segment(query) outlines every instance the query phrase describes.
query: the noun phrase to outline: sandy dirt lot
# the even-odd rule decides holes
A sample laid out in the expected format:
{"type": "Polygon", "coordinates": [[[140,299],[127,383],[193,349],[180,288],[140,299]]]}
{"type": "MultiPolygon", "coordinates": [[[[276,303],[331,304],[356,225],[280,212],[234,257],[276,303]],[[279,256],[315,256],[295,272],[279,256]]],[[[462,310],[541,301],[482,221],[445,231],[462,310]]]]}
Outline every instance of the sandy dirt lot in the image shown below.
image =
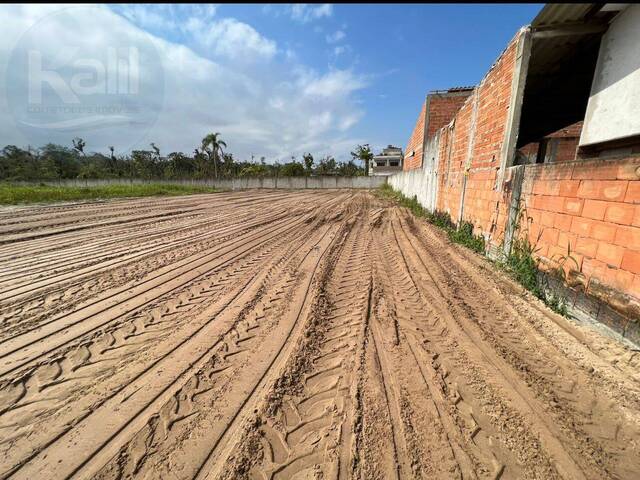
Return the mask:
{"type": "Polygon", "coordinates": [[[363,478],[368,479],[453,478],[640,479],[640,352],[553,314],[481,258],[450,243],[439,231],[364,191],[252,192],[0,209],[0,477],[28,479],[96,478],[197,479],[363,478]]]}

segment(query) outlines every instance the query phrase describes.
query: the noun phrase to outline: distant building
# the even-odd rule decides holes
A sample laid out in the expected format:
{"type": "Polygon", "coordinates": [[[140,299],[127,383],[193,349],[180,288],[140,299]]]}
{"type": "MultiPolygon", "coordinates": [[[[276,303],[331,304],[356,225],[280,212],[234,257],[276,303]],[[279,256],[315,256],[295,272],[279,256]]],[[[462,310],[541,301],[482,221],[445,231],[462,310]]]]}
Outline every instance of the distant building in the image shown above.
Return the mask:
{"type": "Polygon", "coordinates": [[[388,144],[388,147],[383,149],[382,153],[374,156],[369,171],[369,176],[388,176],[402,171],[403,157],[402,149],[388,144]]]}

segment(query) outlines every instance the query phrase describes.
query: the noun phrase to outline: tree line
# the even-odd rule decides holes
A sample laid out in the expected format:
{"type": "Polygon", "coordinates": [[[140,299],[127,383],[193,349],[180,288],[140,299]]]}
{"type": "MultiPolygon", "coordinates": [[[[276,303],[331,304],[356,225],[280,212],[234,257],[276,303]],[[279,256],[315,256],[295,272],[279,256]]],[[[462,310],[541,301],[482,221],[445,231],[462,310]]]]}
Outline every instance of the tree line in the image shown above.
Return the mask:
{"type": "Polygon", "coordinates": [[[350,176],[367,175],[369,163],[373,156],[368,145],[360,145],[351,153],[352,159],[346,162],[339,162],[329,155],[316,160],[311,153],[305,153],[299,161],[292,155],[290,162],[268,164],[263,156],[257,161],[238,160],[227,150],[227,145],[221,138],[219,133],[211,133],[204,137],[200,145],[190,154],[175,151],[164,156],[154,142],[148,150],[133,150],[130,154],[116,155],[114,147],[109,147],[109,154],[86,152],[86,142],[81,138],[74,138],[69,146],[48,144],[40,148],[20,148],[14,145],[7,145],[0,152],[0,181],[22,181],[72,179],[115,179],[119,178],[160,179],[226,179],[243,177],[298,176],[325,175],[350,176]]]}

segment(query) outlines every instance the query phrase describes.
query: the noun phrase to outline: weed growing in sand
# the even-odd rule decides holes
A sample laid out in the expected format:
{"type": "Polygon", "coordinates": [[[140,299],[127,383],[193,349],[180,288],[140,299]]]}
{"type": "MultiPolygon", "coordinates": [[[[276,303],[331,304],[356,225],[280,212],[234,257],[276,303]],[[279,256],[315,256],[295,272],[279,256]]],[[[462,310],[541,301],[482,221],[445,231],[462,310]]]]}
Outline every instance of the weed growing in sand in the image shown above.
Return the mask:
{"type": "Polygon", "coordinates": [[[464,222],[457,228],[451,219],[448,213],[436,211],[432,213],[422,207],[415,196],[410,198],[395,190],[388,184],[383,184],[377,192],[379,196],[395,202],[409,209],[415,216],[424,218],[430,223],[446,231],[451,241],[465,246],[480,254],[485,253],[485,242],[482,236],[473,234],[473,224],[469,222],[464,222]]]}

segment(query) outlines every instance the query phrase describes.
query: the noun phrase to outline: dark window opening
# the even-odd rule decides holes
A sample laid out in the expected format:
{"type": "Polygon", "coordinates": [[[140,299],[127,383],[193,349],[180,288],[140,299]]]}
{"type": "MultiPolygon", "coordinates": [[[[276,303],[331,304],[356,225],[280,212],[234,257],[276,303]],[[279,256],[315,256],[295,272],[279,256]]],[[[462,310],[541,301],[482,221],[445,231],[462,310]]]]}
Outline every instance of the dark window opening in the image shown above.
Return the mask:
{"type": "Polygon", "coordinates": [[[515,163],[544,163],[572,160],[576,158],[581,130],[591,90],[602,36],[607,27],[608,14],[599,14],[595,8],[592,13],[586,14],[579,25],[549,24],[532,22],[531,50],[524,87],[515,163]]]}

